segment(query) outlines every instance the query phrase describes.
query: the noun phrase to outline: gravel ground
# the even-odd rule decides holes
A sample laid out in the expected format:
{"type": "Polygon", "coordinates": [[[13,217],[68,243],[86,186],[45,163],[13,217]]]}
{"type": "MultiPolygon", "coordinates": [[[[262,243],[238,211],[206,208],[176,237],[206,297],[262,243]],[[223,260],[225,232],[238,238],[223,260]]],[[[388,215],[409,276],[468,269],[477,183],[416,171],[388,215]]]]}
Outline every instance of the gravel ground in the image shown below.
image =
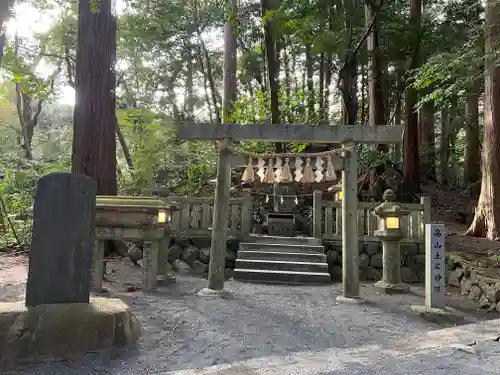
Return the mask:
{"type": "MultiPolygon", "coordinates": [[[[408,305],[422,303],[421,288],[412,288],[418,293],[401,296],[377,296],[370,285],[362,285],[362,294],[368,303],[361,305],[339,304],[334,299],[340,292],[340,285],[314,287],[308,286],[281,286],[249,284],[232,281],[226,283],[227,294],[222,298],[199,297],[195,294],[206,285],[206,280],[188,276],[178,276],[176,284],[160,288],[154,295],[144,295],[139,292],[120,295],[129,303],[143,325],[144,335],[136,349],[91,354],[72,362],[46,363],[2,373],[6,375],[34,374],[39,375],[90,375],[115,374],[126,375],[181,374],[186,370],[273,356],[283,357],[295,352],[334,350],[329,355],[371,345],[388,345],[408,336],[442,328],[439,324],[426,321],[411,312],[408,305]]],[[[366,370],[365,365],[356,364],[347,372],[340,367],[333,372],[315,372],[315,374],[385,374],[390,372],[375,372],[375,362],[374,367],[366,370]]],[[[258,374],[267,372],[244,371],[230,372],[216,370],[213,374],[258,374]]],[[[407,370],[389,373],[394,374],[418,374],[412,366],[405,364],[407,370]]],[[[469,374],[469,372],[450,372],[449,374],[469,374]]],[[[469,315],[468,322],[478,320],[469,315]]],[[[417,363],[425,360],[416,358],[417,363]]]]}

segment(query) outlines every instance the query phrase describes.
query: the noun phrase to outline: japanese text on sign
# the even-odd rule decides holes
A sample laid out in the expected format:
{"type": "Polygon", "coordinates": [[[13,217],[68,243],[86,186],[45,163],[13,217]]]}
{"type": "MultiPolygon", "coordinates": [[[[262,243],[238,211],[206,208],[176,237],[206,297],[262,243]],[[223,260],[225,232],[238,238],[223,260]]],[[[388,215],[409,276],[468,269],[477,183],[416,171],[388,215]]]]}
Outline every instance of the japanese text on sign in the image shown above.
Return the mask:
{"type": "Polygon", "coordinates": [[[429,307],[439,308],[444,307],[445,279],[445,242],[446,234],[444,224],[427,224],[426,227],[426,305],[429,307]]]}

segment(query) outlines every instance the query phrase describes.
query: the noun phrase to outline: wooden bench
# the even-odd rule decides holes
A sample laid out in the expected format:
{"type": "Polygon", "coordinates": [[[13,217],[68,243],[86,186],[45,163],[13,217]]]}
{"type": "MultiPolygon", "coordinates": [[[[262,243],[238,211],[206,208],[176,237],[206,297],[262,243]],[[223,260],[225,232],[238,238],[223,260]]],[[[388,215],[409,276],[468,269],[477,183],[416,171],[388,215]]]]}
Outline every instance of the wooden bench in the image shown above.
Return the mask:
{"type": "Polygon", "coordinates": [[[142,287],[144,291],[150,292],[156,289],[158,273],[166,277],[168,272],[167,264],[169,240],[169,224],[171,211],[176,209],[175,205],[166,204],[163,200],[153,197],[105,196],[98,196],[96,202],[96,232],[92,271],[93,289],[97,291],[102,291],[104,250],[105,240],[122,240],[143,241],[143,262],[142,287]]]}

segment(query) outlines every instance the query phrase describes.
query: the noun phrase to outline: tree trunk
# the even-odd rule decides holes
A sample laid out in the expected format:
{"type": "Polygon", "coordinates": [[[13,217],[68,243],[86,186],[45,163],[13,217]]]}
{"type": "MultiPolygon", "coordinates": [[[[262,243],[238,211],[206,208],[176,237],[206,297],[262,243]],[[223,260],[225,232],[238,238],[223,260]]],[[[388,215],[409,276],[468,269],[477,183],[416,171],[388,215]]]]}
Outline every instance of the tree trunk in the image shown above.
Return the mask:
{"type": "Polygon", "coordinates": [[[496,57],[494,52],[500,50],[500,3],[493,0],[487,0],[485,10],[485,51],[486,55],[485,66],[485,92],[484,115],[484,131],[482,161],[482,182],[480,195],[476,209],[474,219],[465,235],[478,236],[483,236],[489,239],[498,240],[499,236],[500,222],[500,112],[500,68],[496,63],[496,57]]]}
{"type": "Polygon", "coordinates": [[[480,175],[480,156],[481,150],[479,126],[479,100],[480,82],[476,81],[473,88],[468,93],[466,107],[466,124],[465,129],[466,145],[464,161],[464,185],[474,185],[479,181],[480,175]]]}
{"type": "Polygon", "coordinates": [[[10,14],[10,10],[14,3],[14,0],[3,0],[1,1],[0,2],[0,65],[1,65],[3,57],[3,53],[5,40],[5,34],[2,32],[4,25],[7,21],[10,14]]]}
{"type": "MultiPolygon", "coordinates": [[[[418,114],[415,109],[418,99],[418,95],[417,90],[410,86],[406,87],[406,127],[404,141],[403,160],[404,158],[403,173],[403,178],[406,186],[415,192],[420,192],[419,149],[418,118],[418,114]]],[[[414,34],[414,55],[410,57],[410,64],[409,69],[413,70],[419,67],[418,51],[420,42],[421,0],[410,0],[410,16],[411,24],[414,34]]]]}
{"type": "MultiPolygon", "coordinates": [[[[396,98],[396,106],[394,116],[394,121],[395,125],[401,125],[402,119],[402,105],[401,100],[400,98],[396,98]]],[[[401,163],[401,143],[399,143],[395,145],[394,150],[394,161],[397,165],[401,163]]]]}
{"type": "MultiPolygon", "coordinates": [[[[274,15],[270,16],[268,12],[276,12],[279,8],[279,0],[261,0],[262,14],[263,19],[266,18],[264,25],[264,36],[269,83],[271,115],[271,123],[276,124],[280,124],[279,91],[279,80],[278,76],[279,70],[278,41],[277,28],[273,20],[274,15]]],[[[275,143],[276,152],[283,152],[283,144],[279,142],[275,143]]]]}
{"type": "Polygon", "coordinates": [[[325,117],[324,96],[323,98],[324,89],[325,67],[325,54],[321,52],[319,60],[319,82],[317,100],[319,108],[319,120],[322,121],[328,120],[325,117]]]}
{"type": "Polygon", "coordinates": [[[441,110],[441,123],[440,146],[440,180],[441,184],[445,186],[448,184],[449,172],[449,159],[448,161],[449,153],[449,132],[450,124],[449,113],[449,109],[446,107],[441,110]]]}
{"type": "MultiPolygon", "coordinates": [[[[15,84],[16,100],[16,107],[21,130],[18,133],[22,139],[21,145],[27,160],[33,160],[32,142],[35,128],[38,124],[38,120],[43,106],[43,100],[36,100],[29,94],[23,91],[23,85],[20,81],[15,84]]],[[[14,55],[17,59],[20,46],[20,38],[16,35],[14,43],[14,55]]],[[[29,68],[30,73],[35,71],[42,57],[38,56],[29,68]]],[[[56,70],[51,83],[49,82],[50,87],[53,89],[55,78],[58,71],[56,70]]]]}
{"type": "Polygon", "coordinates": [[[223,73],[224,77],[223,82],[223,115],[222,117],[223,123],[229,122],[231,118],[234,105],[237,99],[237,36],[235,28],[233,25],[236,7],[232,0],[228,0],[227,3],[227,20],[224,25],[224,60],[223,73]]]}
{"type": "Polygon", "coordinates": [[[435,119],[434,117],[435,109],[433,103],[426,102],[421,109],[419,122],[420,124],[420,167],[422,179],[436,181],[435,155],[434,124],[435,119]]]}
{"type": "Polygon", "coordinates": [[[310,123],[314,122],[315,114],[315,96],[314,89],[313,72],[314,74],[313,67],[313,57],[311,51],[311,45],[307,44],[305,47],[305,67],[307,83],[307,95],[306,93],[307,101],[307,122],[310,123]]]}
{"type": "MultiPolygon", "coordinates": [[[[369,100],[368,125],[372,127],[379,125],[386,125],[385,112],[385,103],[382,79],[382,63],[379,48],[379,25],[377,9],[380,5],[378,1],[376,3],[368,2],[365,5],[365,23],[367,28],[371,27],[371,31],[367,38],[368,66],[368,98],[369,100]]],[[[377,148],[381,151],[385,152],[389,151],[387,145],[380,144],[377,148]]]]}
{"type": "MultiPolygon", "coordinates": [[[[292,86],[292,78],[291,63],[289,55],[289,51],[286,44],[283,49],[283,64],[285,76],[284,81],[284,86],[285,94],[287,102],[291,99],[292,93],[291,84],[292,86]]],[[[287,120],[290,124],[293,120],[290,115],[291,111],[289,104],[287,104],[287,113],[289,114],[287,120]]]]}
{"type": "Polygon", "coordinates": [[[342,95],[343,104],[342,121],[344,125],[355,125],[357,120],[357,112],[358,108],[357,99],[357,63],[356,58],[353,57],[342,71],[340,75],[339,85],[342,95]]]}
{"type": "Polygon", "coordinates": [[[133,168],[133,162],[130,151],[127,144],[124,136],[119,124],[117,122],[116,133],[123,152],[128,168],[132,170],[133,168]]]}
{"type": "Polygon", "coordinates": [[[116,139],[115,134],[117,126],[116,119],[116,99],[115,95],[116,81],[115,68],[116,48],[116,20],[113,13],[112,0],[99,0],[99,12],[93,12],[91,8],[91,0],[80,0],[79,7],[75,89],[76,97],[74,115],[74,123],[72,169],[73,173],[81,173],[91,177],[97,182],[99,195],[117,195],[116,139]]]}
{"type": "Polygon", "coordinates": [[[192,51],[193,47],[188,43],[186,54],[186,89],[185,98],[184,109],[186,116],[190,121],[194,121],[194,106],[195,102],[193,88],[194,73],[193,62],[193,55],[192,51]]]}
{"type": "Polygon", "coordinates": [[[364,64],[360,64],[361,87],[361,91],[360,112],[360,121],[362,125],[366,125],[366,112],[367,106],[366,101],[367,79],[366,65],[364,64]]]}
{"type": "MultiPolygon", "coordinates": [[[[200,67],[202,71],[203,79],[203,84],[205,97],[205,101],[206,101],[209,113],[209,117],[210,123],[214,123],[214,113],[212,105],[210,98],[207,76],[203,68],[203,62],[202,64],[201,62],[200,67]]],[[[200,58],[200,63],[201,61],[201,56],[200,58]]]]}

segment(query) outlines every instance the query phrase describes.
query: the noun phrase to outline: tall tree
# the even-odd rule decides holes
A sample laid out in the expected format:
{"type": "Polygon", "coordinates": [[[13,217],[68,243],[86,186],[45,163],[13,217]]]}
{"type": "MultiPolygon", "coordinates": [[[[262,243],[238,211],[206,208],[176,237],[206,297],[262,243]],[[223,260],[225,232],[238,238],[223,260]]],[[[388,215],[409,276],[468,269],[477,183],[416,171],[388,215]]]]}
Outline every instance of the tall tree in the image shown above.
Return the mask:
{"type": "MultiPolygon", "coordinates": [[[[406,126],[404,138],[404,158],[403,175],[405,184],[414,191],[420,191],[419,150],[418,117],[418,113],[415,108],[418,100],[418,95],[417,91],[413,86],[409,85],[406,89],[406,96],[405,100],[406,108],[406,126]]],[[[410,58],[410,62],[409,67],[411,70],[416,69],[419,65],[419,55],[421,32],[421,21],[422,5],[421,0],[410,0],[410,20],[414,37],[414,49],[413,54],[410,58]]]]}
{"type": "Polygon", "coordinates": [[[77,42],[75,87],[76,97],[74,113],[74,121],[72,171],[90,176],[98,182],[98,195],[117,195],[117,190],[116,142],[115,133],[117,125],[116,114],[116,99],[115,95],[116,83],[115,65],[116,53],[116,21],[112,4],[112,0],[80,0],[79,7],[77,42]]]}
{"type": "Polygon", "coordinates": [[[498,167],[500,163],[500,69],[498,63],[498,51],[500,47],[500,3],[496,0],[487,0],[485,8],[485,51],[486,55],[485,64],[484,133],[482,160],[482,182],[480,195],[475,212],[475,217],[465,235],[478,236],[498,240],[500,236],[500,171],[498,167]]]}
{"type": "Polygon", "coordinates": [[[466,185],[471,184],[476,184],[480,179],[480,139],[479,116],[479,111],[480,83],[477,79],[473,81],[473,86],[467,94],[466,111],[466,119],[465,132],[466,144],[464,160],[464,182],[466,185]]]}
{"type": "Polygon", "coordinates": [[[1,64],[3,56],[3,52],[5,40],[5,35],[3,31],[3,28],[9,16],[11,7],[13,6],[14,2],[14,0],[3,0],[1,1],[0,2],[0,64],[1,64]]]}
{"type": "MultiPolygon", "coordinates": [[[[378,15],[380,4],[377,0],[372,1],[367,1],[365,5],[365,20],[366,26],[370,31],[367,40],[368,64],[368,93],[369,103],[368,122],[369,126],[385,125],[386,121],[385,105],[385,101],[382,80],[382,61],[379,48],[379,15],[378,15]]],[[[388,146],[380,144],[377,148],[382,151],[388,151],[388,146]]]]}
{"type": "MultiPolygon", "coordinates": [[[[279,78],[278,76],[280,67],[279,62],[279,48],[276,22],[274,21],[275,15],[271,12],[276,12],[279,8],[280,0],[261,0],[262,15],[264,22],[264,35],[266,55],[269,83],[271,114],[271,123],[276,124],[280,123],[279,90],[279,78]]],[[[276,151],[281,153],[282,149],[282,143],[275,143],[276,151]]]]}

